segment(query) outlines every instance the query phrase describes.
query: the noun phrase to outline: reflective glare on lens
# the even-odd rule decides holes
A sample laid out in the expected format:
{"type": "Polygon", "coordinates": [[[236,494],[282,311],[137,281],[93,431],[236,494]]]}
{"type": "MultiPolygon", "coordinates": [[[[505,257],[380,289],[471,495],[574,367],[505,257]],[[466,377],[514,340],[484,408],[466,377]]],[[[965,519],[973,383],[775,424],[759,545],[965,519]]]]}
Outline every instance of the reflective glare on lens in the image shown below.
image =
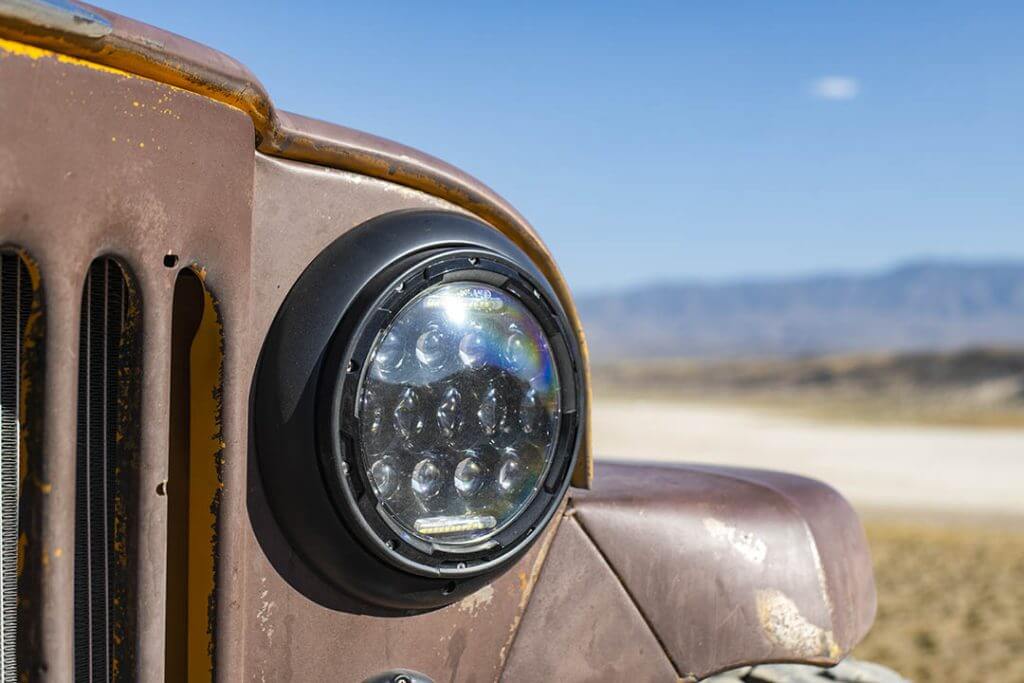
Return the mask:
{"type": "Polygon", "coordinates": [[[519,371],[525,369],[530,362],[531,346],[526,336],[516,328],[514,326],[505,344],[505,356],[510,368],[514,371],[519,371]]]}
{"type": "Polygon", "coordinates": [[[397,471],[389,460],[382,458],[374,462],[370,469],[371,478],[375,491],[380,498],[388,498],[394,493],[398,486],[398,482],[399,476],[397,471]]]}
{"type": "Polygon", "coordinates": [[[526,434],[531,434],[537,429],[540,418],[543,411],[543,407],[540,402],[540,398],[536,390],[531,388],[525,392],[519,407],[519,420],[522,431],[526,434]]]}
{"type": "Polygon", "coordinates": [[[401,435],[407,440],[423,432],[424,424],[421,412],[419,399],[415,391],[407,387],[402,393],[399,401],[394,410],[395,425],[401,435]]]}
{"type": "Polygon", "coordinates": [[[485,434],[489,436],[494,435],[503,425],[507,408],[503,400],[499,388],[492,383],[487,388],[486,392],[481,400],[477,415],[481,426],[485,434]]]}
{"type": "Polygon", "coordinates": [[[431,498],[439,493],[443,483],[443,477],[441,469],[433,459],[425,458],[417,463],[413,470],[411,483],[414,491],[420,496],[424,498],[431,498]]]}
{"type": "Polygon", "coordinates": [[[483,467],[479,459],[474,455],[470,455],[459,462],[455,471],[455,485],[458,491],[465,496],[473,495],[480,490],[484,483],[485,476],[483,467]]]}
{"type": "Polygon", "coordinates": [[[446,345],[446,341],[442,332],[436,325],[432,325],[428,330],[419,336],[416,343],[416,356],[420,363],[427,369],[435,372],[443,369],[446,363],[449,349],[446,345]]]}
{"type": "Polygon", "coordinates": [[[462,421],[462,399],[458,390],[454,387],[448,387],[442,395],[436,414],[439,429],[443,436],[450,440],[458,431],[462,421]]]}
{"type": "Polygon", "coordinates": [[[498,483],[501,489],[506,492],[514,491],[521,484],[523,477],[523,465],[518,455],[513,450],[508,449],[501,462],[498,477],[498,483]]]}
{"type": "Polygon", "coordinates": [[[382,431],[384,419],[384,413],[383,406],[376,399],[375,395],[369,391],[365,391],[363,397],[363,413],[362,418],[368,432],[373,436],[378,436],[382,431]]]}
{"type": "Polygon", "coordinates": [[[481,365],[485,360],[488,349],[488,341],[482,332],[474,329],[463,336],[460,342],[459,349],[459,356],[464,365],[471,368],[475,368],[481,365]]]}
{"type": "Polygon", "coordinates": [[[391,524],[413,537],[439,544],[471,544],[500,533],[530,505],[542,486],[553,458],[561,408],[561,390],[552,347],[540,323],[522,301],[506,290],[480,282],[448,282],[434,285],[411,297],[380,333],[365,363],[357,401],[361,407],[357,453],[371,490],[391,524]]]}
{"type": "Polygon", "coordinates": [[[382,340],[373,357],[373,366],[376,374],[381,378],[386,380],[399,372],[404,364],[405,356],[404,341],[398,332],[393,330],[382,340]]]}

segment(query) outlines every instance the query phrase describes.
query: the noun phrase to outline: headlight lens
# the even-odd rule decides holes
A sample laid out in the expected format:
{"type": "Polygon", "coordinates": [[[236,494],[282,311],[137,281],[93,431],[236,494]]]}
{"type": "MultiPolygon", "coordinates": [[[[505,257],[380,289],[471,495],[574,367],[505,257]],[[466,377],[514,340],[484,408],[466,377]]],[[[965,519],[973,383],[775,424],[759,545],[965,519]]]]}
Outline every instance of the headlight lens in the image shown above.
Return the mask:
{"type": "Polygon", "coordinates": [[[427,288],[408,302],[377,337],[363,371],[358,397],[361,464],[388,520],[400,531],[431,543],[450,544],[476,543],[502,530],[533,500],[545,478],[555,449],[561,411],[559,378],[550,343],[537,319],[518,299],[505,290],[478,282],[449,282],[427,288]]]}

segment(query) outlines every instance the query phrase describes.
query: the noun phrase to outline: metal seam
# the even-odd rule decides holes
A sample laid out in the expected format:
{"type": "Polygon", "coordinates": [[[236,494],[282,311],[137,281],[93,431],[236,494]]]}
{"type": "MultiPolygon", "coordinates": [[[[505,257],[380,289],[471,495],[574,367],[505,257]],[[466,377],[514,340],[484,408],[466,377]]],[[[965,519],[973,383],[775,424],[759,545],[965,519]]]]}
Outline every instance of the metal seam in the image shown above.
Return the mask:
{"type": "Polygon", "coordinates": [[[571,502],[567,501],[562,504],[562,510],[553,517],[551,527],[544,538],[540,541],[541,545],[538,555],[534,562],[533,579],[526,588],[526,594],[521,602],[521,606],[514,618],[512,632],[499,653],[499,665],[495,681],[500,681],[504,674],[510,655],[514,648],[522,623],[523,618],[527,612],[532,601],[534,589],[542,578],[549,551],[553,545],[558,531],[565,517],[570,515],[571,502]]]}
{"type": "Polygon", "coordinates": [[[682,674],[680,668],[668,650],[660,635],[654,627],[650,620],[625,582],[603,551],[587,530],[583,520],[574,515],[577,519],[575,520],[583,535],[587,540],[615,578],[657,643],[679,677],[684,678],[693,677],[690,673],[682,674]]]}

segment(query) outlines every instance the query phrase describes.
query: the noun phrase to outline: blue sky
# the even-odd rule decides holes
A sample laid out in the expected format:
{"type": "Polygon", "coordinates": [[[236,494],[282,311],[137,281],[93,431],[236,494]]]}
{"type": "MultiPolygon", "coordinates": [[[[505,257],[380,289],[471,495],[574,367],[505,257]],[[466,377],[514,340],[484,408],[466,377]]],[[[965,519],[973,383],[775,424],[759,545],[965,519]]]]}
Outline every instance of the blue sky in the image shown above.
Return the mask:
{"type": "Polygon", "coordinates": [[[279,107],[388,136],[439,156],[481,178],[518,207],[542,233],[577,292],[659,280],[800,274],[830,270],[873,269],[914,258],[1024,258],[1024,3],[881,2],[499,3],[196,2],[98,2],[105,7],[212,45],[245,62],[267,86],[279,107]]]}

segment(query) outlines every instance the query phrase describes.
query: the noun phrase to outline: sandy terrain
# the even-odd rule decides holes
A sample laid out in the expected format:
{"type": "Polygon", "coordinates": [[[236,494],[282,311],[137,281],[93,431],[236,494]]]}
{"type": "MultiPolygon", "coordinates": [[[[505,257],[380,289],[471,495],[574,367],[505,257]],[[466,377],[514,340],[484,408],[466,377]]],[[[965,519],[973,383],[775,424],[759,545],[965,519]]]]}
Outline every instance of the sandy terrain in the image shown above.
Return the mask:
{"type": "Polygon", "coordinates": [[[1024,515],[1024,430],[925,426],[887,426],[840,423],[764,413],[748,408],[665,401],[640,401],[598,397],[594,407],[595,449],[599,457],[634,460],[703,462],[780,469],[814,477],[830,483],[861,508],[914,508],[968,513],[1024,515]]]}

